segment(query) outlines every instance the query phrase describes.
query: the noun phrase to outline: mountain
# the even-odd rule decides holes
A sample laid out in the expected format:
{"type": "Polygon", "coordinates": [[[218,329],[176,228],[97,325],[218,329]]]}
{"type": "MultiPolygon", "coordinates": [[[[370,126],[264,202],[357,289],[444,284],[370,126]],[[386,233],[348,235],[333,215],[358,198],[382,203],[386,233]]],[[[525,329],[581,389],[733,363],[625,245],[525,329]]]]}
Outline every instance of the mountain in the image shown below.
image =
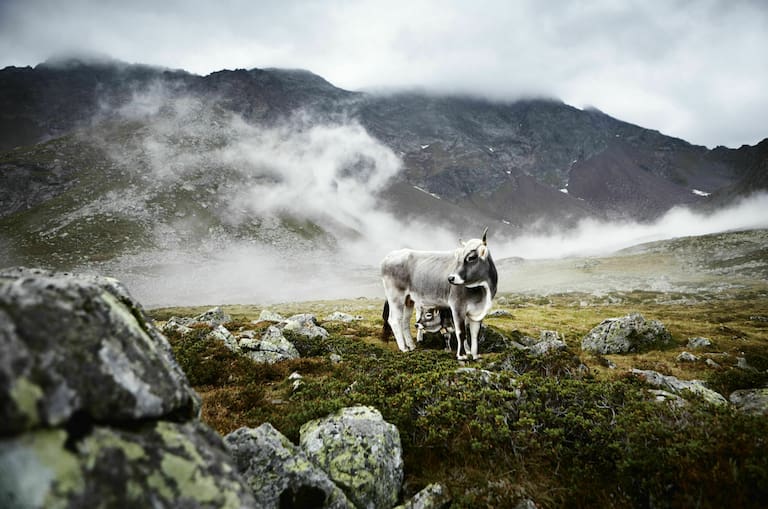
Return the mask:
{"type": "Polygon", "coordinates": [[[767,189],[768,139],[753,147],[708,149],[615,119],[595,109],[581,110],[550,98],[500,102],[464,96],[441,96],[412,92],[381,95],[342,90],[309,71],[276,69],[226,70],[204,75],[109,60],[58,59],[27,68],[7,67],[0,74],[0,255],[6,261],[47,261],[65,269],[77,263],[111,259],[127,252],[213,242],[218,237],[305,248],[320,245],[330,248],[371,228],[366,215],[380,209],[404,221],[446,226],[452,231],[475,231],[488,224],[501,236],[533,227],[543,231],[574,224],[582,218],[652,220],[674,206],[715,207],[758,190],[767,189]]]}

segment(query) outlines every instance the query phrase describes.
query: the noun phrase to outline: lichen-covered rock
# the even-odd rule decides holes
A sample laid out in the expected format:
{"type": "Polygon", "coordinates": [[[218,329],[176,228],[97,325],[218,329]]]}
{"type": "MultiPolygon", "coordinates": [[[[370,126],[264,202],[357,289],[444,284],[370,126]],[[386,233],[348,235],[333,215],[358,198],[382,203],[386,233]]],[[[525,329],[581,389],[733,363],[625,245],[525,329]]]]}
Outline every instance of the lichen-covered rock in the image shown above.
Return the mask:
{"type": "Polygon", "coordinates": [[[676,394],[684,397],[688,393],[692,393],[698,395],[711,404],[716,405],[723,405],[727,404],[726,399],[719,393],[706,387],[702,381],[697,380],[685,381],[669,375],[664,375],[655,371],[632,369],[631,373],[641,378],[648,384],[668,390],[676,394]]]}
{"type": "Polygon", "coordinates": [[[249,486],[256,500],[257,507],[264,508],[295,507],[332,508],[343,508],[354,507],[343,492],[335,485],[325,472],[310,462],[306,455],[270,424],[266,423],[256,428],[241,428],[225,436],[225,441],[235,461],[238,470],[249,486]]]}
{"type": "Polygon", "coordinates": [[[223,342],[228,349],[236,353],[240,353],[241,349],[240,345],[236,337],[227,329],[221,325],[216,325],[207,336],[208,338],[223,342]]]}
{"type": "Polygon", "coordinates": [[[284,326],[284,330],[307,336],[311,338],[319,337],[324,338],[328,338],[328,333],[324,328],[319,326],[315,316],[311,314],[297,314],[288,318],[284,326]]]}
{"type": "Polygon", "coordinates": [[[300,428],[300,446],[310,459],[328,473],[331,478],[357,507],[374,509],[394,506],[397,501],[403,478],[402,446],[397,428],[384,420],[378,410],[370,407],[350,407],[324,418],[306,423],[300,428]]]}
{"type": "Polygon", "coordinates": [[[550,352],[565,350],[567,347],[566,343],[562,340],[560,335],[555,331],[543,330],[540,335],[540,340],[528,346],[528,350],[530,354],[536,357],[540,357],[550,352]]]}
{"type": "Polygon", "coordinates": [[[247,486],[239,475],[219,436],[196,420],[183,424],[162,421],[139,423],[130,429],[95,426],[76,440],[63,429],[45,429],[28,432],[18,436],[0,439],[0,508],[109,508],[113,507],[194,508],[248,508],[256,506],[247,486]]]}
{"type": "Polygon", "coordinates": [[[738,390],[732,393],[729,397],[730,402],[740,411],[754,415],[759,415],[768,416],[768,388],[759,388],[757,389],[750,389],[738,390]]]}
{"type": "Polygon", "coordinates": [[[299,358],[300,354],[294,345],[285,338],[281,330],[275,326],[269,326],[258,342],[253,341],[243,342],[241,340],[240,347],[242,352],[251,359],[257,362],[268,363],[272,364],[280,361],[299,358]]]}
{"type": "Polygon", "coordinates": [[[623,317],[606,319],[588,333],[582,340],[581,346],[583,350],[600,354],[617,354],[640,351],[655,347],[662,347],[671,344],[672,339],[670,334],[662,323],[656,320],[647,321],[640,313],[634,313],[623,317]]]}
{"type": "Polygon", "coordinates": [[[449,507],[451,503],[451,499],[448,495],[445,487],[438,483],[434,483],[425,487],[404,504],[396,507],[395,509],[443,509],[449,507]]]}
{"type": "Polygon", "coordinates": [[[9,435],[37,427],[56,426],[66,422],[76,414],[84,414],[94,420],[115,422],[166,416],[195,416],[199,410],[199,399],[173,357],[169,343],[155,327],[142,308],[117,280],[95,276],[79,276],[28,269],[0,270],[0,394],[0,435],[9,435]]]}
{"type": "Polygon", "coordinates": [[[690,352],[684,351],[677,356],[676,359],[679,362],[697,362],[700,358],[690,352]]]}

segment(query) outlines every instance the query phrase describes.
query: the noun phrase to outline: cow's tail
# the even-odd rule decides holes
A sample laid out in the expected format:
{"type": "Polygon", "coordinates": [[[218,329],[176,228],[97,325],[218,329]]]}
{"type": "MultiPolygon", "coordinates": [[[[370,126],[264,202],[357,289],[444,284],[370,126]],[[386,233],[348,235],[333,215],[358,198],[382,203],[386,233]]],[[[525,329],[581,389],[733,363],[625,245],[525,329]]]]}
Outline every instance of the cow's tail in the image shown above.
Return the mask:
{"type": "Polygon", "coordinates": [[[393,335],[393,332],[390,325],[388,321],[389,315],[389,303],[387,299],[385,301],[382,313],[383,325],[382,329],[381,338],[383,341],[388,342],[393,335]]]}

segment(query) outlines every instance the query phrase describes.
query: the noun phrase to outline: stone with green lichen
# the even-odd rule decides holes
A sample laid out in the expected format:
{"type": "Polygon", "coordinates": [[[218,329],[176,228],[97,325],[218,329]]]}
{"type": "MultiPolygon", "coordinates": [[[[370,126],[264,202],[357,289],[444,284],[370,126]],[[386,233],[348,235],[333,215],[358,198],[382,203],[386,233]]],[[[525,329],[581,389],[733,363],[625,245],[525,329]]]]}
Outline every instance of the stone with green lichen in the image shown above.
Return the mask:
{"type": "Polygon", "coordinates": [[[703,382],[696,380],[682,380],[670,375],[664,375],[655,371],[647,370],[632,369],[630,373],[642,379],[649,384],[667,390],[684,398],[688,394],[695,394],[711,404],[719,406],[727,404],[727,400],[719,393],[706,387],[703,382]]]}
{"type": "Polygon", "coordinates": [[[241,342],[241,348],[245,355],[257,362],[267,363],[272,364],[280,361],[299,358],[300,354],[294,345],[285,338],[281,330],[277,327],[273,326],[269,326],[258,342],[251,342],[250,346],[241,342]]]}
{"type": "Polygon", "coordinates": [[[371,407],[360,406],[345,408],[325,418],[305,423],[300,430],[300,447],[312,461],[329,474],[330,478],[340,487],[357,507],[366,508],[392,507],[397,502],[403,478],[402,446],[397,428],[384,420],[379,411],[371,407]]]}
{"type": "Polygon", "coordinates": [[[346,508],[354,507],[343,492],[333,482],[325,472],[310,462],[305,454],[269,423],[265,423],[257,428],[241,428],[225,436],[225,441],[231,452],[239,471],[251,488],[258,507],[270,508],[287,507],[346,508]]]}
{"type": "Polygon", "coordinates": [[[651,348],[669,346],[672,341],[671,335],[663,324],[656,320],[646,320],[640,313],[633,313],[623,317],[606,319],[588,333],[582,340],[581,346],[582,350],[600,354],[617,354],[643,351],[651,348]]]}
{"type": "Polygon", "coordinates": [[[144,507],[169,508],[181,507],[198,508],[243,508],[256,507],[248,488],[238,474],[219,436],[199,422],[177,423],[160,421],[136,425],[131,430],[99,426],[72,443],[65,430],[39,430],[0,440],[0,508],[74,508],[144,507]]]}
{"type": "Polygon", "coordinates": [[[58,426],[77,413],[84,413],[94,419],[115,421],[162,417],[170,414],[193,416],[199,411],[199,399],[173,357],[167,340],[158,331],[141,307],[118,281],[103,277],[53,273],[34,269],[4,269],[0,274],[0,411],[0,435],[8,435],[38,426],[58,426]]]}

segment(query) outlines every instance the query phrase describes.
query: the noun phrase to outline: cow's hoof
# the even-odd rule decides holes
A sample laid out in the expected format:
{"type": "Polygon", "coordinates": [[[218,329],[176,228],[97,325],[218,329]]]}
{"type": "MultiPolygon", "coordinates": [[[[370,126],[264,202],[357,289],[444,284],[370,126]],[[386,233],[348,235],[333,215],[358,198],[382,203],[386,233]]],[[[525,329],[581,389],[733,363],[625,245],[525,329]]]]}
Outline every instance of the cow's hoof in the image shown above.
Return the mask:
{"type": "Polygon", "coordinates": [[[467,360],[467,356],[465,355],[457,355],[457,360],[467,360]]]}

